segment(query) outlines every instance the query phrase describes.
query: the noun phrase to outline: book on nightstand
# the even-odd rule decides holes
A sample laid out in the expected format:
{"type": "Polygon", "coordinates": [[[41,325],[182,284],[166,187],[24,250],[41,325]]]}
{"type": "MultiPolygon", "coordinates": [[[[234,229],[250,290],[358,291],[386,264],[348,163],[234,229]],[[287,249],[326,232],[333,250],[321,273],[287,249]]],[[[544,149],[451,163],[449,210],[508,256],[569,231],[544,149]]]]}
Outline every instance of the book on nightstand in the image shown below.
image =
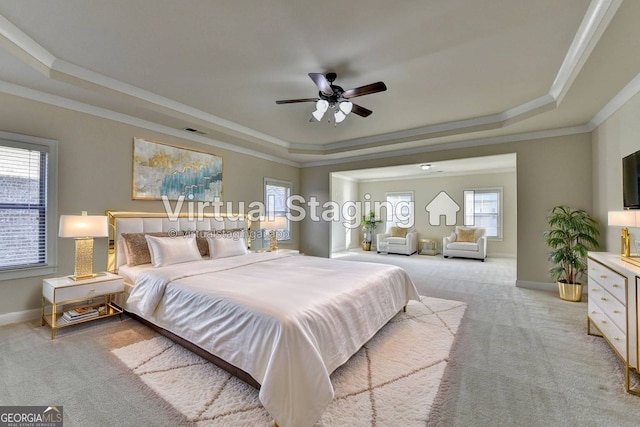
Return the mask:
{"type": "Polygon", "coordinates": [[[75,321],[79,320],[98,316],[99,314],[98,310],[94,308],[90,307],[82,307],[74,309],[64,312],[63,317],[66,321],[75,321]]]}

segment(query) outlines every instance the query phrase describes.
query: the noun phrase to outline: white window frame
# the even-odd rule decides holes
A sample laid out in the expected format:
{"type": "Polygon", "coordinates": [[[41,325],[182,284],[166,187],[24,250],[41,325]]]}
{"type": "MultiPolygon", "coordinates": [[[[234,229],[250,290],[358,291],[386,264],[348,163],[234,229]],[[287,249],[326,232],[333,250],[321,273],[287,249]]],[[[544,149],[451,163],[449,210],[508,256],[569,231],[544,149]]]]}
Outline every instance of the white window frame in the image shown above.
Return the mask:
{"type": "Polygon", "coordinates": [[[52,274],[57,272],[57,222],[58,217],[57,212],[57,196],[58,142],[54,140],[6,132],[0,131],[0,145],[15,148],[47,152],[47,208],[46,231],[46,261],[44,265],[27,267],[12,269],[0,270],[0,280],[7,280],[52,274]]]}
{"type": "Polygon", "coordinates": [[[503,218],[504,214],[503,191],[503,187],[486,187],[484,188],[468,188],[463,191],[463,224],[466,226],[474,226],[476,214],[474,211],[473,220],[469,221],[467,213],[467,192],[474,192],[474,195],[478,193],[498,193],[498,212],[496,213],[497,219],[497,227],[498,235],[496,236],[486,235],[488,240],[503,241],[503,218]]]}
{"type": "MultiPolygon", "coordinates": [[[[270,202],[267,192],[267,185],[287,188],[289,197],[292,195],[292,183],[288,181],[264,177],[264,195],[265,215],[268,217],[271,211],[270,202]]],[[[286,224],[286,228],[277,230],[276,233],[276,237],[277,241],[291,241],[291,222],[287,217],[286,224]]],[[[281,212],[282,216],[285,216],[290,213],[290,210],[285,199],[285,205],[284,212],[281,212]]]]}
{"type": "Polygon", "coordinates": [[[415,226],[415,200],[414,191],[395,191],[391,192],[386,192],[385,195],[386,217],[386,222],[385,226],[388,232],[389,227],[396,225],[407,228],[411,228],[415,226]],[[411,217],[410,225],[405,225],[396,221],[395,206],[388,200],[390,196],[401,196],[408,195],[410,198],[411,206],[410,219],[411,217]]]}

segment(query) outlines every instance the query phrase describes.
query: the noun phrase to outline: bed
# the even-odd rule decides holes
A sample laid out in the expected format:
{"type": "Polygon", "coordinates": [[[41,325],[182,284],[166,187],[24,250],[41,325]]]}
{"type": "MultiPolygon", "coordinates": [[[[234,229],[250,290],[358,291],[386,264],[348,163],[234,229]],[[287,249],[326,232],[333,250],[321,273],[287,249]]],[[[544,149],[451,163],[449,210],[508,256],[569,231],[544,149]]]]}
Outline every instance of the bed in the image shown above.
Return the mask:
{"type": "MultiPolygon", "coordinates": [[[[109,211],[111,238],[109,269],[125,276],[128,294],[123,308],[130,314],[258,388],[260,401],[279,426],[312,426],[334,397],[329,375],[355,353],[410,300],[419,298],[414,285],[404,270],[388,265],[343,261],[273,252],[255,253],[238,249],[239,244],[225,241],[219,245],[234,246],[237,252],[230,256],[215,243],[229,233],[247,233],[251,224],[243,217],[209,217],[197,222],[185,217],[170,222],[164,215],[109,211]],[[197,259],[176,263],[128,266],[126,260],[130,255],[124,236],[128,239],[132,233],[188,232],[192,230],[215,232],[216,237],[209,237],[212,259],[197,259]]],[[[152,254],[161,252],[155,245],[157,241],[168,242],[165,236],[146,237],[152,254]]]]}

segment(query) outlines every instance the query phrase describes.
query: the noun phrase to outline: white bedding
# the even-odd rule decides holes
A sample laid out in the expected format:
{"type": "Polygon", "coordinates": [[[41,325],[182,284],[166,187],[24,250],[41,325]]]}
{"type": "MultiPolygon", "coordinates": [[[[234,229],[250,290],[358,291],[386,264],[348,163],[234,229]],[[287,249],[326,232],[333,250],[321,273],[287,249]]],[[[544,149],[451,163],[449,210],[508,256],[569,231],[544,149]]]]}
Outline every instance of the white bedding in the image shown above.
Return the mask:
{"type": "Polygon", "coordinates": [[[190,341],[248,373],[261,384],[259,396],[262,403],[280,426],[312,426],[335,395],[328,375],[343,364],[410,300],[419,298],[415,287],[404,270],[394,266],[272,253],[260,253],[213,260],[205,260],[140,271],[126,305],[128,310],[190,341]]]}

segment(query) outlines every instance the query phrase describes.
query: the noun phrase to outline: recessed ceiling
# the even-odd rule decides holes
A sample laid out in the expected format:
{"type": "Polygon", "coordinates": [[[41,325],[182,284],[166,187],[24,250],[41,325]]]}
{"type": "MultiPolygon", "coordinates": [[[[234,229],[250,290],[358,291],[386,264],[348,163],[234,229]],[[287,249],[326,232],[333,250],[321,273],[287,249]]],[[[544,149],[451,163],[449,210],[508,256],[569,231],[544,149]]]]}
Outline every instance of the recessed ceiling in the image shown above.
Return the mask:
{"type": "Polygon", "coordinates": [[[0,4],[0,83],[4,92],[44,100],[32,89],[74,101],[74,109],[83,109],[80,103],[119,113],[178,130],[188,127],[207,133],[198,140],[215,144],[220,142],[301,163],[344,158],[373,153],[392,153],[397,149],[585,125],[640,71],[639,38],[640,3],[615,0],[450,0],[445,2],[364,0],[312,2],[280,0],[210,2],[161,0],[49,0],[3,0],[0,4]],[[336,71],[336,83],[346,89],[383,80],[389,90],[353,100],[374,113],[368,118],[351,115],[341,124],[309,122],[313,103],[276,105],[274,100],[317,97],[318,91],[307,73],[336,71]]]}

